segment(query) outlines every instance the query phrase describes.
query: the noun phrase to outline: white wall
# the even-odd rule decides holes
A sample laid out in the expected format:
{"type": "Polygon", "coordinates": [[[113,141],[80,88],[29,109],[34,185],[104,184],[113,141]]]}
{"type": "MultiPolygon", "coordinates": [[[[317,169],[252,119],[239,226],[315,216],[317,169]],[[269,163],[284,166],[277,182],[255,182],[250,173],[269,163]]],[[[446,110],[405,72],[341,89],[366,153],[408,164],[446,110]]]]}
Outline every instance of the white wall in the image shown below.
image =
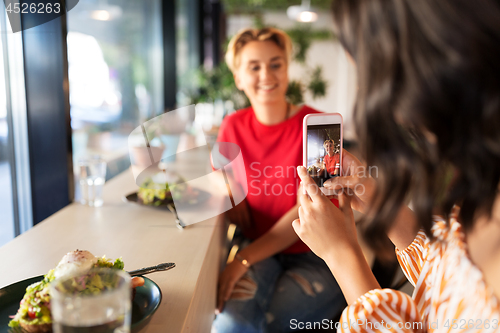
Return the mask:
{"type": "MultiPolygon", "coordinates": [[[[347,139],[354,139],[354,131],[352,125],[352,111],[357,87],[356,82],[356,73],[354,65],[348,60],[340,44],[334,40],[329,41],[314,41],[308,51],[306,58],[306,66],[296,63],[292,63],[290,67],[290,79],[300,79],[309,70],[314,69],[317,65],[321,65],[323,69],[323,75],[329,84],[325,97],[313,101],[309,93],[304,96],[305,102],[312,107],[324,112],[337,112],[342,114],[344,118],[344,137],[347,139]]],[[[285,13],[275,12],[264,14],[264,23],[283,29],[291,29],[299,23],[289,20],[285,13]]],[[[253,26],[253,19],[251,16],[237,15],[228,16],[227,27],[228,37],[234,35],[238,30],[253,26]]],[[[311,29],[328,29],[333,31],[333,23],[330,13],[320,13],[318,21],[311,23],[311,29]]]]}

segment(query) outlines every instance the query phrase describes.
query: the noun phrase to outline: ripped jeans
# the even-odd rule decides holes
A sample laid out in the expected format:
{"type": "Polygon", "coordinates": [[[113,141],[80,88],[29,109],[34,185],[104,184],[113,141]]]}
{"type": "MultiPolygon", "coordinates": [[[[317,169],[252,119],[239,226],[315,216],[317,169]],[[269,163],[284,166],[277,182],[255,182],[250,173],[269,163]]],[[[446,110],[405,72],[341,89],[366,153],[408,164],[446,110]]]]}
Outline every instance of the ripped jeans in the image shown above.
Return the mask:
{"type": "Polygon", "coordinates": [[[253,265],[236,285],[230,299],[226,302],[223,310],[214,320],[212,332],[220,333],[281,332],[293,332],[291,325],[291,320],[295,319],[299,322],[320,322],[324,319],[330,320],[346,306],[345,300],[340,289],[331,272],[324,261],[311,252],[297,254],[278,254],[253,265]]]}

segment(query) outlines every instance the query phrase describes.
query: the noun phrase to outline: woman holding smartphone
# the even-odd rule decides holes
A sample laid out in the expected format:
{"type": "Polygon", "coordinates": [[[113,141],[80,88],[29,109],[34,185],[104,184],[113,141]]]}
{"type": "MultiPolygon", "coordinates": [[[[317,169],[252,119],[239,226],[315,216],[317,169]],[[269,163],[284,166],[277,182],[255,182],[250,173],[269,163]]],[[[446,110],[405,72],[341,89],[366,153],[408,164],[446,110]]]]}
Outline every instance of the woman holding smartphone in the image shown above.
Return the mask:
{"type": "Polygon", "coordinates": [[[251,102],[251,106],[225,118],[216,141],[236,143],[241,150],[246,170],[235,170],[230,180],[232,191],[238,190],[238,186],[248,189],[247,199],[229,211],[231,221],[242,227],[246,242],[233,261],[227,265],[219,278],[217,316],[214,322],[215,332],[289,332],[294,320],[298,322],[327,320],[342,309],[345,304],[339,288],[324,261],[313,254],[307,246],[298,239],[290,224],[297,216],[297,192],[299,182],[295,168],[302,163],[302,121],[307,114],[319,112],[305,106],[290,105],[285,96],[288,86],[288,67],[291,56],[291,40],[283,31],[272,28],[243,30],[231,39],[225,59],[233,74],[237,88],[243,90],[251,102]]]}
{"type": "Polygon", "coordinates": [[[359,88],[355,113],[356,127],[366,164],[344,151],[343,170],[357,172],[329,180],[324,186],[339,189],[340,209],[331,204],[321,193],[301,166],[298,171],[308,194],[300,194],[299,219],[292,224],[299,237],[325,260],[338,282],[349,304],[341,318],[341,332],[496,332],[500,329],[500,79],[500,3],[493,0],[335,0],[333,8],[339,39],[357,66],[359,88]],[[413,298],[401,292],[388,289],[381,290],[362,254],[357,239],[351,208],[367,213],[363,228],[365,238],[379,254],[391,249],[388,239],[395,245],[399,262],[408,279],[415,287],[413,298]],[[377,168],[378,177],[367,177],[360,171],[369,166],[377,168]],[[413,211],[406,206],[411,199],[413,211]]]}

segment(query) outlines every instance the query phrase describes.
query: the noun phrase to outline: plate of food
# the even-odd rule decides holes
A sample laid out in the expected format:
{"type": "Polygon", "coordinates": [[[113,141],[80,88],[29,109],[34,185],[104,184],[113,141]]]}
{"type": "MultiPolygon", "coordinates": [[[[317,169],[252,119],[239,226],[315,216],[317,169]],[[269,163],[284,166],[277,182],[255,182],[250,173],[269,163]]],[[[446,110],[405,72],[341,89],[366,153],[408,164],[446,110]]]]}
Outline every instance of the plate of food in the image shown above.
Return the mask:
{"type": "MultiPolygon", "coordinates": [[[[49,284],[56,278],[88,271],[94,267],[105,267],[117,269],[124,269],[123,261],[119,258],[113,261],[104,256],[96,259],[89,251],[76,250],[65,255],[56,268],[49,271],[45,276],[41,275],[17,282],[0,289],[0,332],[22,332],[39,333],[52,332],[52,321],[50,311],[50,303],[49,284]]],[[[133,332],[138,330],[148,323],[154,313],[160,305],[162,298],[161,290],[155,282],[145,277],[141,276],[132,278],[132,284],[135,288],[134,297],[132,301],[131,328],[133,332]]]]}
{"type": "Polygon", "coordinates": [[[144,181],[137,192],[130,193],[122,198],[126,202],[132,202],[140,205],[164,208],[168,208],[168,205],[174,204],[174,201],[192,205],[200,204],[207,201],[210,197],[210,193],[188,185],[180,178],[175,182],[166,182],[154,177],[150,177],[144,181]]]}

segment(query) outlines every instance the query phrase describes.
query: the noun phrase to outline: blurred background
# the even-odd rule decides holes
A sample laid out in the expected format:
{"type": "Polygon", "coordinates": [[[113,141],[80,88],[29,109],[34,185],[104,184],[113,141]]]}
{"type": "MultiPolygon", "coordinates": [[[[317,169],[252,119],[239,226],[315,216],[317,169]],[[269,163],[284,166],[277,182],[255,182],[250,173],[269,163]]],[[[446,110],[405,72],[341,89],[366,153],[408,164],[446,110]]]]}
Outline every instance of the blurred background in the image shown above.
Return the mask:
{"type": "MultiPolygon", "coordinates": [[[[100,155],[108,164],[107,180],[131,167],[127,139],[132,130],[141,124],[165,112],[187,105],[196,104],[195,122],[201,123],[208,136],[214,139],[223,117],[249,104],[246,97],[237,90],[223,58],[228,39],[242,28],[272,26],[288,31],[294,43],[294,60],[290,67],[290,84],[287,95],[293,103],[305,103],[324,112],[339,112],[344,116],[345,128],[344,137],[348,140],[355,140],[351,122],[351,111],[356,91],[355,70],[336,39],[329,10],[330,0],[169,0],[82,0],[64,16],[18,33],[11,33],[5,7],[0,15],[1,40],[0,77],[0,246],[75,200],[75,177],[77,161],[84,156],[100,155]]],[[[28,13],[19,18],[24,25],[32,19],[28,13]]]]}

